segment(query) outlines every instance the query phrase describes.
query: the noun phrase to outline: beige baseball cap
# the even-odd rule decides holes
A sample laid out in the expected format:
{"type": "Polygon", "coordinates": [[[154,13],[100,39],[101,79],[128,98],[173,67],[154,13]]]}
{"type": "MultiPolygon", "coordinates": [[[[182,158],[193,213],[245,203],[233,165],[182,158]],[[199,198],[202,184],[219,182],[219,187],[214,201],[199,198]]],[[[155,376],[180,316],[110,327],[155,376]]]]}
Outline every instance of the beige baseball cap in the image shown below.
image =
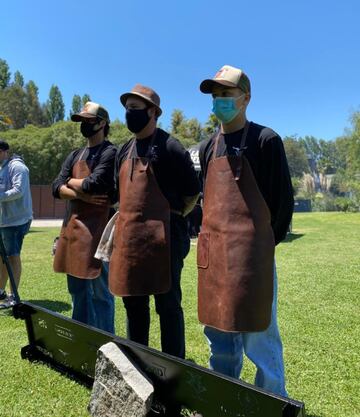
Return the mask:
{"type": "Polygon", "coordinates": [[[74,114],[71,116],[71,120],[75,122],[88,121],[94,121],[99,118],[104,120],[108,123],[110,123],[110,120],[109,115],[106,109],[99,104],[94,102],[90,101],[86,102],[80,113],[74,114]]]}
{"type": "Polygon", "coordinates": [[[120,96],[120,100],[123,106],[125,107],[127,99],[131,96],[135,96],[139,97],[143,99],[147,102],[155,106],[157,110],[159,117],[162,113],[162,111],[160,107],[160,98],[158,94],[151,88],[145,86],[141,84],[136,84],[131,91],[132,92],[125,93],[120,96]]]}
{"type": "Polygon", "coordinates": [[[203,81],[200,85],[200,91],[206,94],[212,93],[213,87],[216,85],[220,85],[235,88],[240,88],[243,92],[247,93],[251,93],[251,88],[250,81],[248,77],[243,70],[229,65],[224,65],[215,75],[212,79],[207,79],[203,81]]]}

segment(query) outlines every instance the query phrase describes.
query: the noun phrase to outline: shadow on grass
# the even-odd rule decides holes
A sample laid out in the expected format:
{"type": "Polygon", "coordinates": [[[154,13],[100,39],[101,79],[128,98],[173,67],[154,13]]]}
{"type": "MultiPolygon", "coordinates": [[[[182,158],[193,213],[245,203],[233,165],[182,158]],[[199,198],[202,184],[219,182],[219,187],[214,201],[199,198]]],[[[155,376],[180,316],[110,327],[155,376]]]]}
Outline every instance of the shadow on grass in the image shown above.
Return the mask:
{"type": "Polygon", "coordinates": [[[39,306],[47,309],[53,311],[60,313],[71,310],[71,304],[60,301],[52,300],[26,300],[29,302],[39,306]]]}
{"type": "Polygon", "coordinates": [[[46,231],[42,230],[38,230],[30,229],[28,233],[31,233],[29,234],[34,233],[42,233],[46,231]]]}
{"type": "MultiPolygon", "coordinates": [[[[304,236],[304,234],[288,233],[285,239],[285,240],[282,241],[282,243],[289,243],[300,238],[304,236]]],[[[317,416],[312,416],[315,417],[319,417],[317,416]]],[[[311,415],[310,417],[312,417],[311,415]]]]}
{"type": "Polygon", "coordinates": [[[312,414],[310,414],[306,413],[306,417],[321,417],[323,416],[312,414]]]}
{"type": "Polygon", "coordinates": [[[13,316],[13,313],[12,308],[7,308],[5,309],[0,309],[0,317],[3,316],[13,316]]]}

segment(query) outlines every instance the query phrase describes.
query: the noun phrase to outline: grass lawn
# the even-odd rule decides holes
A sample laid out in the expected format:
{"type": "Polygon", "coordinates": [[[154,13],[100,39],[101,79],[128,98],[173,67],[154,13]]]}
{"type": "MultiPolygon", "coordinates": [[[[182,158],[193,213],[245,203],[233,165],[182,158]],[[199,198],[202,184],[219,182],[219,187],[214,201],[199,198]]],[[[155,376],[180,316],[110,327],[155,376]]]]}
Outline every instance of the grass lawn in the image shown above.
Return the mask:
{"type": "MultiPolygon", "coordinates": [[[[359,254],[360,214],[326,213],[307,213],[294,215],[292,236],[277,248],[277,261],[279,281],[279,323],[283,339],[288,391],[291,397],[305,402],[308,417],[360,417],[360,258],[359,254]]],[[[1,311],[0,319],[0,417],[77,417],[88,416],[86,409],[90,394],[87,389],[43,365],[30,363],[20,359],[20,348],[28,343],[24,323],[13,319],[6,311],[1,311]]],[[[52,272],[52,258],[50,254],[53,239],[59,230],[50,228],[33,228],[25,240],[23,251],[23,274],[20,292],[22,298],[69,316],[71,312],[70,300],[67,293],[65,277],[52,272]]],[[[208,356],[208,349],[202,334],[202,328],[197,321],[195,245],[191,248],[183,273],[184,308],[186,319],[187,357],[206,367],[208,356]]],[[[121,301],[117,299],[116,318],[116,333],[125,336],[124,311],[121,301]]],[[[157,319],[153,313],[150,344],[159,349],[159,328],[157,319]]],[[[248,382],[253,382],[255,367],[246,360],[242,378],[248,382]]]]}

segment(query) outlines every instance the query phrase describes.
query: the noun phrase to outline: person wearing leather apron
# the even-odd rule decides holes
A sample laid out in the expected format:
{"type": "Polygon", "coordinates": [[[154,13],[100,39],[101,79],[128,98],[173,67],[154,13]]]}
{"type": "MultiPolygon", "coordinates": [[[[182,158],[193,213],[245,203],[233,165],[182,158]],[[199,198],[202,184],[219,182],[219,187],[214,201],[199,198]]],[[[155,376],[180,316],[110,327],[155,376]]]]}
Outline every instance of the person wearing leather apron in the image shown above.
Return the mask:
{"type": "Polygon", "coordinates": [[[114,298],[108,289],[108,263],[93,258],[102,234],[110,215],[110,201],[114,188],[113,174],[116,149],[106,138],[109,130],[110,119],[107,111],[97,103],[87,102],[81,112],[71,116],[72,121],[81,122],[81,133],[87,140],[87,145],[70,153],[66,159],[58,176],[53,183],[53,197],[67,200],[67,210],[54,256],[54,271],[67,274],[68,289],[72,299],[73,309],[72,318],[76,320],[114,334],[114,298]]]}
{"type": "Polygon", "coordinates": [[[200,190],[200,185],[190,155],[179,142],[161,129],[156,127],[158,117],[161,115],[160,98],[156,92],[148,87],[138,84],[130,92],[121,95],[120,100],[126,109],[126,120],[128,128],[135,136],[118,151],[115,163],[115,177],[119,198],[119,213],[115,225],[113,248],[110,260],[109,281],[110,289],[113,294],[122,297],[127,314],[127,338],[148,346],[150,321],[149,296],[154,294],[156,310],[160,319],[162,351],[181,358],[185,358],[185,343],[183,311],[181,305],[182,292],[180,282],[184,259],[189,251],[190,243],[185,216],[194,207],[200,190]]]}
{"type": "Polygon", "coordinates": [[[246,111],[251,95],[250,80],[241,69],[225,65],[216,74],[213,79],[204,80],[200,86],[201,93],[212,94],[214,113],[221,123],[220,130],[211,138],[202,143],[199,156],[204,180],[203,220],[197,248],[198,278],[198,315],[211,349],[210,368],[232,377],[239,378],[243,362],[243,352],[257,367],[255,383],[258,387],[286,397],[282,344],[277,323],[277,281],[274,257],[275,246],[285,238],[292,216],[294,200],[290,176],[282,140],[273,130],[247,120],[246,111]]]}

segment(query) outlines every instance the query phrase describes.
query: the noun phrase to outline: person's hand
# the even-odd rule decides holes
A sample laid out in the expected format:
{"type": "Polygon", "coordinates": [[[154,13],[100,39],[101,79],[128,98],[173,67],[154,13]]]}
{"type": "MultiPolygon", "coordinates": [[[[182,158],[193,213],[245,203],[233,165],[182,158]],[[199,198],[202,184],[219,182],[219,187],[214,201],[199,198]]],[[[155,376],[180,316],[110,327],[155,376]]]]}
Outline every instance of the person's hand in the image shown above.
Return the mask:
{"type": "Polygon", "coordinates": [[[99,195],[83,193],[78,193],[78,198],[85,202],[91,204],[103,206],[111,204],[107,195],[99,195]]]}

